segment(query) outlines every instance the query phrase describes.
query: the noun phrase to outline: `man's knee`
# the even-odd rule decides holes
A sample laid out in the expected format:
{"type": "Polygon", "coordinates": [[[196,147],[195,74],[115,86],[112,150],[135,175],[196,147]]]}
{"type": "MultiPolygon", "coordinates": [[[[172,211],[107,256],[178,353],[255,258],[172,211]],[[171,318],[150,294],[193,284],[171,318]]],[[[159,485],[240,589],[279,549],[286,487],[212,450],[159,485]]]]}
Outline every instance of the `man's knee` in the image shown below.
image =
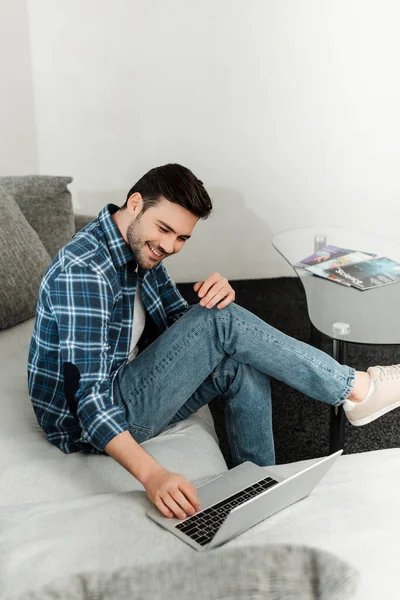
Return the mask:
{"type": "Polygon", "coordinates": [[[209,309],[198,304],[191,307],[182,318],[187,324],[196,328],[203,328],[203,326],[212,324],[218,330],[225,330],[226,326],[230,332],[240,323],[247,323],[252,316],[247,310],[233,302],[227,306],[218,310],[217,305],[209,309]]]}
{"type": "Polygon", "coordinates": [[[244,309],[238,305],[236,303],[232,302],[227,306],[221,309],[217,308],[222,301],[222,300],[211,308],[207,308],[200,305],[199,303],[190,307],[189,312],[192,314],[199,314],[205,316],[209,314],[213,315],[235,313],[244,309]]]}
{"type": "Polygon", "coordinates": [[[218,309],[216,304],[213,308],[208,308],[204,307],[199,304],[192,306],[186,314],[188,315],[190,319],[205,320],[209,320],[221,318],[225,319],[230,318],[233,316],[239,317],[241,312],[245,310],[238,305],[232,302],[227,306],[221,309],[218,309]]]}

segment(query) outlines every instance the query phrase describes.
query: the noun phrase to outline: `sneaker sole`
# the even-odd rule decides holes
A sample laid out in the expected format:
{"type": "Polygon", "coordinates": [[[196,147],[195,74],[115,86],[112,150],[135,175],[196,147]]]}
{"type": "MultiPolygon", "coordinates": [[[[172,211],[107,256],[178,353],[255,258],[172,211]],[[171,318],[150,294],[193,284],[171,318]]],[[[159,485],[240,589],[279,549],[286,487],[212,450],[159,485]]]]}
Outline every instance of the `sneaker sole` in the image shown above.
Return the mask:
{"type": "Polygon", "coordinates": [[[349,418],[349,414],[345,411],[348,419],[353,426],[362,426],[374,421],[382,416],[387,413],[399,407],[400,407],[400,400],[398,402],[387,407],[373,414],[368,417],[354,421],[349,418]]]}

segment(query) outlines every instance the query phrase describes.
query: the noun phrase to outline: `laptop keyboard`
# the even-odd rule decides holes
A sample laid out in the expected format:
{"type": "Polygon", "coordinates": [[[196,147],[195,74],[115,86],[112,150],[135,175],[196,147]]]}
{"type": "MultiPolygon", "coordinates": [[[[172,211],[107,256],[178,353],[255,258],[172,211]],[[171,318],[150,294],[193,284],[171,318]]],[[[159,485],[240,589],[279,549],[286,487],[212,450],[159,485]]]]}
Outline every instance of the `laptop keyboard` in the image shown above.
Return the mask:
{"type": "Polygon", "coordinates": [[[200,511],[194,515],[175,525],[176,528],[190,537],[202,546],[208,544],[212,539],[232,509],[257,496],[269,488],[278,483],[278,482],[270,477],[267,477],[216,504],[215,504],[203,511],[200,511]]]}

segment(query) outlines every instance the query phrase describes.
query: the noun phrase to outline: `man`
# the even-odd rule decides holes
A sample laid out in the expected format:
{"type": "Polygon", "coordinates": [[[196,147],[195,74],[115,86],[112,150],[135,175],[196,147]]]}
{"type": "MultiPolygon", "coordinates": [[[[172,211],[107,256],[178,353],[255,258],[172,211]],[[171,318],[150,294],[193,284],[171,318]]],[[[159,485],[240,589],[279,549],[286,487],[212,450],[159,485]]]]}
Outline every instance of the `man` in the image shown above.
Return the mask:
{"type": "Polygon", "coordinates": [[[207,217],[212,209],[211,201],[202,183],[187,169],[175,163],[150,170],[132,188],[123,207],[108,205],[60,251],[46,272],[40,290],[35,325],[29,352],[28,379],[31,398],[38,421],[51,443],[67,453],[81,451],[109,454],[142,483],[149,498],[165,516],[183,518],[199,509],[195,488],[184,477],[166,470],[151,457],[140,444],[163,431],[167,426],[187,417],[219,394],[225,397],[227,432],[233,458],[236,465],[248,459],[260,465],[273,464],[275,460],[272,427],[269,377],[277,378],[309,396],[335,406],[343,404],[349,420],[355,425],[364,425],[400,405],[400,366],[370,368],[367,372],[357,372],[351,367],[340,365],[325,353],[285,335],[234,303],[235,293],[226,278],[215,272],[193,286],[201,301],[190,309],[167,274],[162,260],[180,251],[189,239],[198,220],[207,217]]]}

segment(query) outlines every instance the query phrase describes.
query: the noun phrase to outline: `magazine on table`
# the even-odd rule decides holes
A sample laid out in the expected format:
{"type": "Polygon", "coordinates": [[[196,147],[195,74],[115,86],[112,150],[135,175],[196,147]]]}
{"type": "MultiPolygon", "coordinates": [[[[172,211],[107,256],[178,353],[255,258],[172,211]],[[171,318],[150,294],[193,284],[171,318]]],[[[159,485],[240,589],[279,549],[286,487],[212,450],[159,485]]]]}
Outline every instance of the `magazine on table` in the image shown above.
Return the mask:
{"type": "Polygon", "coordinates": [[[352,286],[360,290],[364,290],[382,286],[400,281],[400,264],[386,257],[379,257],[375,254],[329,245],[318,250],[313,254],[294,265],[297,268],[303,268],[316,275],[348,287],[352,286]]]}
{"type": "Polygon", "coordinates": [[[328,245],[318,250],[313,254],[302,260],[294,266],[298,268],[305,268],[322,265],[327,262],[354,252],[354,250],[346,249],[330,245],[328,245]]]}
{"type": "Polygon", "coordinates": [[[400,263],[385,257],[379,257],[368,260],[335,267],[327,271],[335,277],[342,278],[348,282],[354,287],[360,290],[365,290],[386,285],[400,281],[400,263]]]}

